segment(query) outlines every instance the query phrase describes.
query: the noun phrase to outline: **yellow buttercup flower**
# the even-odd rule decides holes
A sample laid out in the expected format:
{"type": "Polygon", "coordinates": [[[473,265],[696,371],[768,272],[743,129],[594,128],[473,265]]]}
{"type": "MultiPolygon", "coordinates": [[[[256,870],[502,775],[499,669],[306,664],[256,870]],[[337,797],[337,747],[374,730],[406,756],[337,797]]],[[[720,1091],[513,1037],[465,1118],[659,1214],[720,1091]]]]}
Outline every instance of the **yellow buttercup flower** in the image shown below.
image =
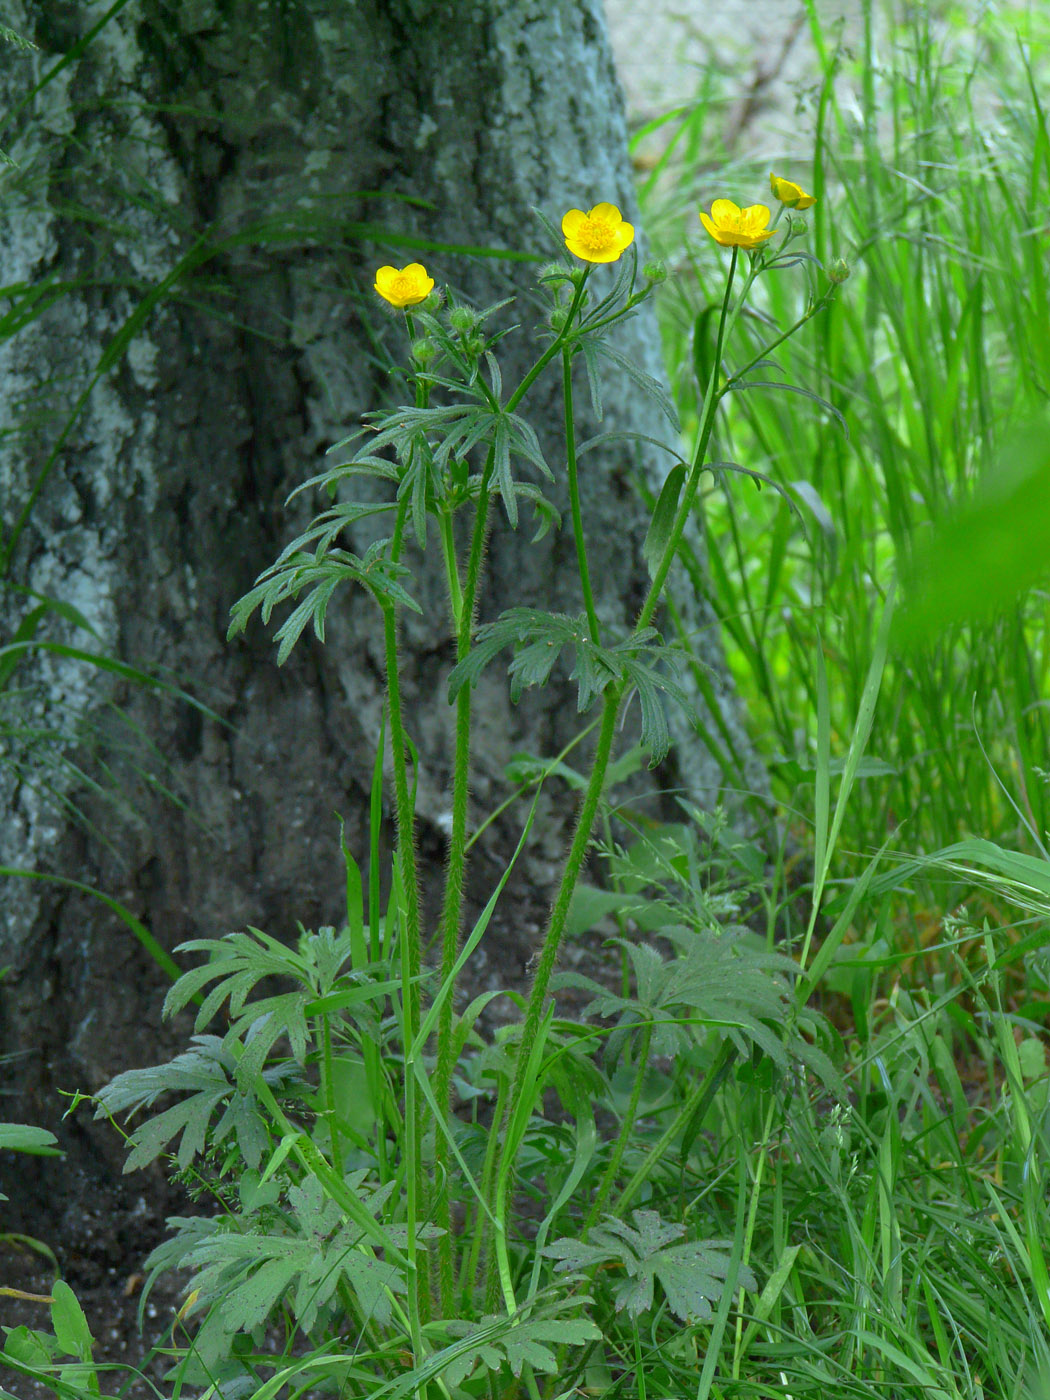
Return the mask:
{"type": "Polygon", "coordinates": [[[718,244],[728,247],[737,246],[747,249],[755,248],[774,234],[776,230],[767,228],[771,211],[764,205],[754,205],[742,209],[729,199],[718,199],[712,203],[710,218],[703,210],[698,213],[704,227],[718,244]]]}
{"type": "Polygon", "coordinates": [[[402,309],[419,304],[426,299],[436,284],[420,263],[413,263],[400,270],[390,266],[381,267],[376,274],[374,286],[379,295],[395,308],[402,309]]]}
{"type": "Polygon", "coordinates": [[[608,203],[600,203],[586,213],[577,209],[570,209],[562,218],[562,229],[568,250],[576,257],[590,263],[608,263],[617,261],[634,240],[634,227],[624,221],[618,208],[608,203]]]}
{"type": "Polygon", "coordinates": [[[800,210],[807,209],[816,203],[815,197],[805,193],[799,185],[776,175],[771,172],[770,177],[771,190],[775,198],[787,207],[800,210]]]}

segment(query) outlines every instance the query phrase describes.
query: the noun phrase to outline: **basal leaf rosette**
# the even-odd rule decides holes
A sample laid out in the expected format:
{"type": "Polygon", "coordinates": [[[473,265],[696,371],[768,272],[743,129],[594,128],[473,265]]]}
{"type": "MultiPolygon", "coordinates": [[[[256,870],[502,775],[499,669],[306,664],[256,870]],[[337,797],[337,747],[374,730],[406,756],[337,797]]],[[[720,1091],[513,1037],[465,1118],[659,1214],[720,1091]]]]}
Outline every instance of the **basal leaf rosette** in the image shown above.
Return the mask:
{"type": "Polygon", "coordinates": [[[722,246],[750,249],[758,247],[766,240],[772,237],[776,230],[768,228],[770,210],[765,205],[757,204],[742,209],[729,199],[717,199],[712,203],[710,216],[703,211],[699,212],[700,221],[715,241],[722,246]]]}
{"type": "Polygon", "coordinates": [[[377,270],[374,285],[376,292],[394,308],[404,309],[423,302],[436,285],[422,264],[412,263],[399,270],[391,266],[384,266],[377,270]]]}
{"type": "Polygon", "coordinates": [[[578,209],[570,209],[562,218],[562,230],[569,252],[584,261],[592,263],[609,263],[617,261],[634,240],[634,227],[624,220],[618,208],[610,203],[600,203],[585,213],[578,209]]]}
{"type": "Polygon", "coordinates": [[[816,203],[816,198],[806,192],[796,183],[770,172],[770,185],[773,196],[787,208],[805,210],[816,203]]]}

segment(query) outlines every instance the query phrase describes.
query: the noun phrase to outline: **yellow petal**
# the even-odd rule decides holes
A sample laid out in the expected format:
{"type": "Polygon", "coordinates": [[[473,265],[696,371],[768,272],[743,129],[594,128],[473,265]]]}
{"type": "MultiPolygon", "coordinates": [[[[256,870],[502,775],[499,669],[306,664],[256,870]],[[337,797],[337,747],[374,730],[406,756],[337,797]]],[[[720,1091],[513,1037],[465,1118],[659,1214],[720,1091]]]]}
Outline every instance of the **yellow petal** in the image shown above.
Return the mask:
{"type": "Polygon", "coordinates": [[[718,242],[722,243],[722,234],[705,211],[700,210],[699,217],[701,222],[706,231],[718,242]]]}
{"type": "Polygon", "coordinates": [[[391,266],[384,266],[376,271],[374,287],[382,293],[384,288],[389,289],[391,283],[398,275],[397,270],[391,266]]]}
{"type": "Polygon", "coordinates": [[[771,191],[776,198],[782,202],[787,203],[797,188],[789,181],[770,172],[770,179],[771,191]]]}
{"type": "Polygon", "coordinates": [[[613,244],[604,249],[576,251],[570,247],[570,251],[574,251],[575,255],[591,263],[609,263],[618,260],[623,251],[622,247],[613,244]]]}
{"type": "Polygon", "coordinates": [[[621,221],[615,232],[615,237],[618,247],[621,252],[631,245],[635,236],[635,231],[633,226],[625,221],[621,221]]]}
{"type": "Polygon", "coordinates": [[[765,228],[768,224],[770,217],[770,210],[765,205],[758,204],[747,207],[740,211],[741,223],[748,231],[753,233],[765,228]]]}
{"type": "Polygon", "coordinates": [[[599,203],[589,211],[588,218],[604,220],[611,224],[618,224],[622,219],[621,212],[617,207],[609,203],[599,203]]]}
{"type": "Polygon", "coordinates": [[[741,211],[738,205],[727,199],[718,199],[713,202],[711,209],[711,215],[716,224],[724,225],[734,223],[740,217],[741,211]]]}
{"type": "Polygon", "coordinates": [[[562,232],[567,238],[573,236],[586,221],[588,217],[581,209],[570,209],[562,218],[562,232]]]}

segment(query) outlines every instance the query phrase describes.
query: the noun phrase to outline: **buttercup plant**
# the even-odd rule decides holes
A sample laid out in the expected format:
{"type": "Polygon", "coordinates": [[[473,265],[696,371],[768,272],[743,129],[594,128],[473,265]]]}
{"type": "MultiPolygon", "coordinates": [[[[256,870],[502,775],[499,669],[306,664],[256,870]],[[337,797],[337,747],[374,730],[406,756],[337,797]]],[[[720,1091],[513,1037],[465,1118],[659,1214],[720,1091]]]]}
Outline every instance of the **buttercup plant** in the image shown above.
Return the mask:
{"type": "MultiPolygon", "coordinates": [[[[693,453],[685,460],[675,449],[644,540],[649,582],[632,630],[620,636],[598,618],[579,485],[573,371],[582,355],[592,387],[608,358],[671,410],[659,386],[630,365],[612,344],[616,328],[662,281],[662,268],[639,277],[634,230],[611,202],[565,212],[559,232],[541,217],[557,253],[537,278],[547,306],[546,344],[516,387],[505,384],[494,320],[506,302],[479,310],[435,292],[435,277],[420,263],[375,272],[374,291],[405,318],[412,402],[378,414],[335,448],[340,460],[296,491],[323,490],[333,500],[233,608],[230,637],[289,600],[296,604],[275,632],[281,664],[309,624],[323,643],[328,607],[341,584],[356,583],[379,607],[384,625],[389,746],[397,836],[388,912],[379,909],[382,740],[376,761],[367,917],[358,865],[347,851],[347,928],[303,935],[295,951],[256,931],[184,945],[210,959],[175,983],[165,1011],[200,1002],[193,1048],[170,1065],[122,1075],[99,1096],[99,1113],[140,1110],[174,1087],[196,1096],[135,1128],[130,1165],[145,1165],[181,1132],[177,1163],[223,1200],[223,1219],[180,1221],[151,1266],[196,1271],[181,1325],[207,1314],[193,1347],[211,1384],[240,1375],[232,1337],[257,1330],[282,1302],[321,1349],[307,1362],[290,1363],[253,1393],[266,1400],[294,1375],[325,1377],[368,1395],[457,1394],[473,1371],[510,1372],[538,1399],[536,1376],[602,1339],[588,1312],[592,1294],[634,1318],[654,1304],[654,1279],[677,1319],[705,1318],[723,1293],[757,1286],[746,1260],[698,1240],[648,1206],[622,1220],[640,1185],[626,1159],[651,1055],[670,1051],[713,1094],[734,1055],[767,1054],[783,1072],[799,1061],[835,1081],[806,1012],[786,1013],[795,964],[667,913],[677,951],[666,963],[652,948],[632,951],[638,994],[595,1004],[622,1020],[615,1045],[631,1049],[635,1077],[614,1143],[599,1149],[592,1104],[613,1092],[595,1053],[604,1031],[555,1019],[549,997],[572,903],[589,851],[627,698],[639,697],[640,742],[655,765],[670,747],[666,704],[689,705],[678,677],[679,653],[657,631],[657,613],[697,497],[720,400],[827,300],[835,284],[801,319],[730,375],[724,360],[749,290],[763,271],[807,258],[786,247],[801,231],[790,224],[776,249],[767,208],[715,200],[704,226],[731,254],[693,453]],[[473,691],[484,669],[508,650],[511,697],[545,681],[568,648],[581,716],[599,707],[579,810],[518,1026],[487,1048],[474,1028],[487,996],[457,1014],[456,987],[533,825],[534,802],[513,859],[463,942],[464,879],[473,840],[468,821],[473,691]],[[424,929],[410,777],[412,746],[399,683],[399,611],[419,609],[405,555],[407,541],[440,551],[457,654],[447,697],[456,710],[449,845],[439,927],[424,929]],[[538,538],[561,521],[544,489],[564,472],[582,607],[576,617],[521,605],[478,627],[486,542],[495,506],[517,528],[522,506],[534,513],[538,538]],[[514,1237],[514,1184],[551,1130],[542,1115],[545,1089],[554,1088],[583,1136],[548,1182],[541,1227],[528,1248],[514,1237]],[[540,376],[561,371],[565,458],[556,472],[524,410],[540,376]],[[475,1100],[490,1091],[488,1130],[452,1112],[453,1076],[475,1100]],[[380,517],[390,532],[360,555],[337,543],[343,530],[380,517]],[[364,475],[386,488],[382,500],[335,500],[339,488],[364,475]],[[268,974],[290,978],[299,990],[256,999],[255,984],[268,974]],[[231,1024],[221,1038],[205,1030],[227,998],[231,1024]],[[436,970],[423,967],[432,932],[441,947],[436,970]],[[618,263],[613,283],[599,287],[594,267],[618,263]],[[734,286],[741,247],[751,259],[742,287],[734,286]],[[649,1279],[642,1289],[619,1287],[624,1274],[649,1279]]],[[[680,1127],[694,1120],[701,1099],[689,1098],[680,1127]]]]}

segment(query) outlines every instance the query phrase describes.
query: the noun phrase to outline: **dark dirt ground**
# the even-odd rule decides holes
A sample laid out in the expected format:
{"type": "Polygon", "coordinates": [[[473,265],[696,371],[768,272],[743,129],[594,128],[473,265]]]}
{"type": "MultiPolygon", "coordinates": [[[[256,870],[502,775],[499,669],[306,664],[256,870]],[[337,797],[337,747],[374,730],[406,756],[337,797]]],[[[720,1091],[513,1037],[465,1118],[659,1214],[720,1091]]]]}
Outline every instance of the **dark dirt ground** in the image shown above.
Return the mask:
{"type": "MultiPolygon", "coordinates": [[[[173,1277],[159,1279],[147,1300],[141,1333],[138,1318],[143,1277],[142,1265],[149,1250],[131,1248],[119,1263],[105,1263],[106,1248],[85,1255],[83,1248],[91,1249],[92,1241],[84,1239],[80,1248],[68,1249],[55,1242],[64,1277],[75,1292],[85,1312],[96,1343],[95,1358],[115,1367],[99,1379],[104,1393],[126,1395],[131,1400],[147,1400],[158,1392],[127,1368],[144,1368],[144,1374],[167,1395],[161,1379],[168,1364],[163,1356],[147,1360],[151,1346],[170,1340],[171,1326],[185,1290],[185,1280],[173,1277]]],[[[54,1267],[28,1247],[10,1239],[0,1244],[0,1274],[2,1285],[46,1298],[55,1279],[54,1267]]],[[[45,1302],[0,1296],[0,1323],[6,1329],[22,1325],[50,1331],[50,1310],[45,1302]]],[[[0,1365],[0,1385],[18,1400],[53,1400],[53,1391],[0,1365]]],[[[142,1219],[156,1234],[150,1245],[159,1241],[162,1221],[142,1219]]],[[[113,1222],[99,1220],[100,1226],[108,1230],[113,1222]]]]}

